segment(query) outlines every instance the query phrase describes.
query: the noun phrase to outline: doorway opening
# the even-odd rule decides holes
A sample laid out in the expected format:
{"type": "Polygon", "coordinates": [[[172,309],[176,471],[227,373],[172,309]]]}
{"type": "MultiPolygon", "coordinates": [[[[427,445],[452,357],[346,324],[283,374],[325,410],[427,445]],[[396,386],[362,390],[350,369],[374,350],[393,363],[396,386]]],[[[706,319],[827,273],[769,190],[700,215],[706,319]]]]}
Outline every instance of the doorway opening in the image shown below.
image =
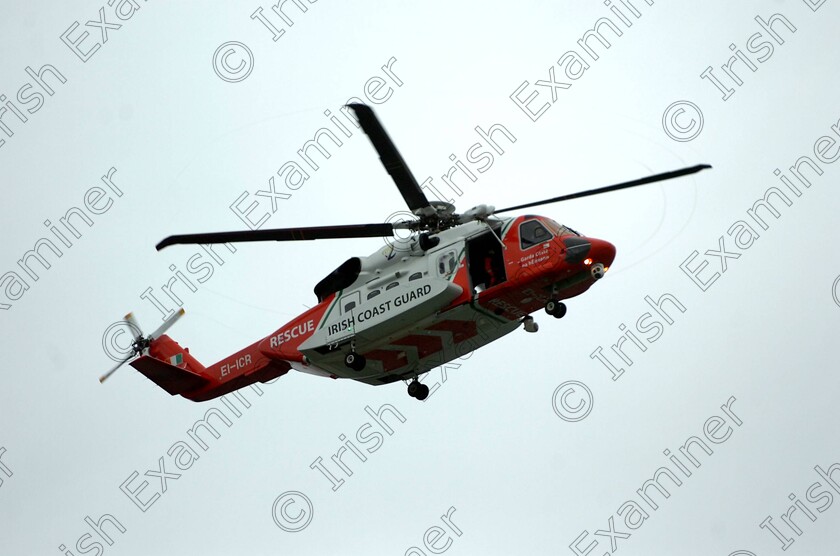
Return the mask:
{"type": "Polygon", "coordinates": [[[475,293],[480,292],[505,282],[506,278],[504,259],[504,251],[499,237],[494,230],[467,240],[467,259],[471,284],[475,293]]]}

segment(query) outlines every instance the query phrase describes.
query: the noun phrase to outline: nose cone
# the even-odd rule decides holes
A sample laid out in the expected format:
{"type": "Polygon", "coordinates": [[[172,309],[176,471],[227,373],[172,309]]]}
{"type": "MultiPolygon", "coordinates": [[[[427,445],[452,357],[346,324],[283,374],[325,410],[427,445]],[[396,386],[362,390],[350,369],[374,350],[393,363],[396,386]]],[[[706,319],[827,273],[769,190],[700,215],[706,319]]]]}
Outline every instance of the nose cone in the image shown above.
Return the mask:
{"type": "Polygon", "coordinates": [[[616,254],[616,247],[607,241],[597,239],[587,238],[591,244],[589,256],[593,261],[595,263],[600,263],[607,267],[611,266],[616,254]]]}
{"type": "Polygon", "coordinates": [[[566,248],[565,261],[568,263],[580,263],[588,256],[592,245],[587,238],[569,236],[562,239],[566,248]]]}

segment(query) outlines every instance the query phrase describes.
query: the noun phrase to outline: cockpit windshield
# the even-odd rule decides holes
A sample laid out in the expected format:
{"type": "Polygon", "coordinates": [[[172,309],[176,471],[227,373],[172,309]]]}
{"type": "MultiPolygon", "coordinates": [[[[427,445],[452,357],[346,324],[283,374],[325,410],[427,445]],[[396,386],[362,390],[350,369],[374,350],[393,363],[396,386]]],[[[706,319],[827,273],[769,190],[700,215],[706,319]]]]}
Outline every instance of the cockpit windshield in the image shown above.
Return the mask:
{"type": "Polygon", "coordinates": [[[545,218],[544,221],[548,226],[553,233],[558,236],[569,235],[573,235],[581,237],[581,234],[571,228],[567,226],[562,225],[551,219],[545,218]]]}

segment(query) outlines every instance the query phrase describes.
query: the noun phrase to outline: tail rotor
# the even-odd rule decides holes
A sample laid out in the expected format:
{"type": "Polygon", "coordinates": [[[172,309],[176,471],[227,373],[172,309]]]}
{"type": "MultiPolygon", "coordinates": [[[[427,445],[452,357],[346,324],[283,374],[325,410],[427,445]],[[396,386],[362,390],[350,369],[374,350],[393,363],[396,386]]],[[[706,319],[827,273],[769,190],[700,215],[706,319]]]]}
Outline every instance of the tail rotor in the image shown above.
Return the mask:
{"type": "Polygon", "coordinates": [[[185,312],[183,308],[169,318],[153,332],[147,336],[143,335],[142,330],[131,312],[124,317],[124,323],[131,329],[132,333],[136,333],[128,356],[113,367],[99,378],[100,383],[103,383],[123,365],[138,356],[147,354],[150,346],[153,341],[163,335],[185,312]]]}

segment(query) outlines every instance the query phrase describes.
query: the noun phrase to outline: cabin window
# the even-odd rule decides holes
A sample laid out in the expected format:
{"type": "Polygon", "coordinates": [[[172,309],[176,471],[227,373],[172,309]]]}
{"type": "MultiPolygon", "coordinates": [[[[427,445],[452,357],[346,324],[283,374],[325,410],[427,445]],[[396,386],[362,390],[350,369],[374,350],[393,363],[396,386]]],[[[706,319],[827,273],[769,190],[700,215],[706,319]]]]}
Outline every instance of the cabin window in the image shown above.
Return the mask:
{"type": "Polygon", "coordinates": [[[385,289],[388,290],[392,289],[398,286],[399,286],[399,282],[392,282],[387,285],[385,289]]]}
{"type": "Polygon", "coordinates": [[[369,300],[377,296],[381,293],[381,290],[377,290],[379,289],[371,291],[367,296],[368,301],[369,300]]]}
{"type": "Polygon", "coordinates": [[[341,298],[339,306],[340,306],[342,314],[348,314],[359,305],[361,304],[361,294],[359,291],[355,291],[346,295],[341,298]]]}
{"type": "Polygon", "coordinates": [[[422,278],[422,272],[416,272],[409,277],[408,280],[411,281],[417,280],[422,278]]]}
{"type": "Polygon", "coordinates": [[[447,276],[452,274],[457,268],[458,264],[455,251],[449,251],[439,256],[438,261],[438,274],[442,276],[447,276]]]}
{"type": "Polygon", "coordinates": [[[543,224],[537,220],[529,220],[522,223],[519,228],[520,240],[520,245],[523,250],[549,241],[553,236],[543,224]]]}

